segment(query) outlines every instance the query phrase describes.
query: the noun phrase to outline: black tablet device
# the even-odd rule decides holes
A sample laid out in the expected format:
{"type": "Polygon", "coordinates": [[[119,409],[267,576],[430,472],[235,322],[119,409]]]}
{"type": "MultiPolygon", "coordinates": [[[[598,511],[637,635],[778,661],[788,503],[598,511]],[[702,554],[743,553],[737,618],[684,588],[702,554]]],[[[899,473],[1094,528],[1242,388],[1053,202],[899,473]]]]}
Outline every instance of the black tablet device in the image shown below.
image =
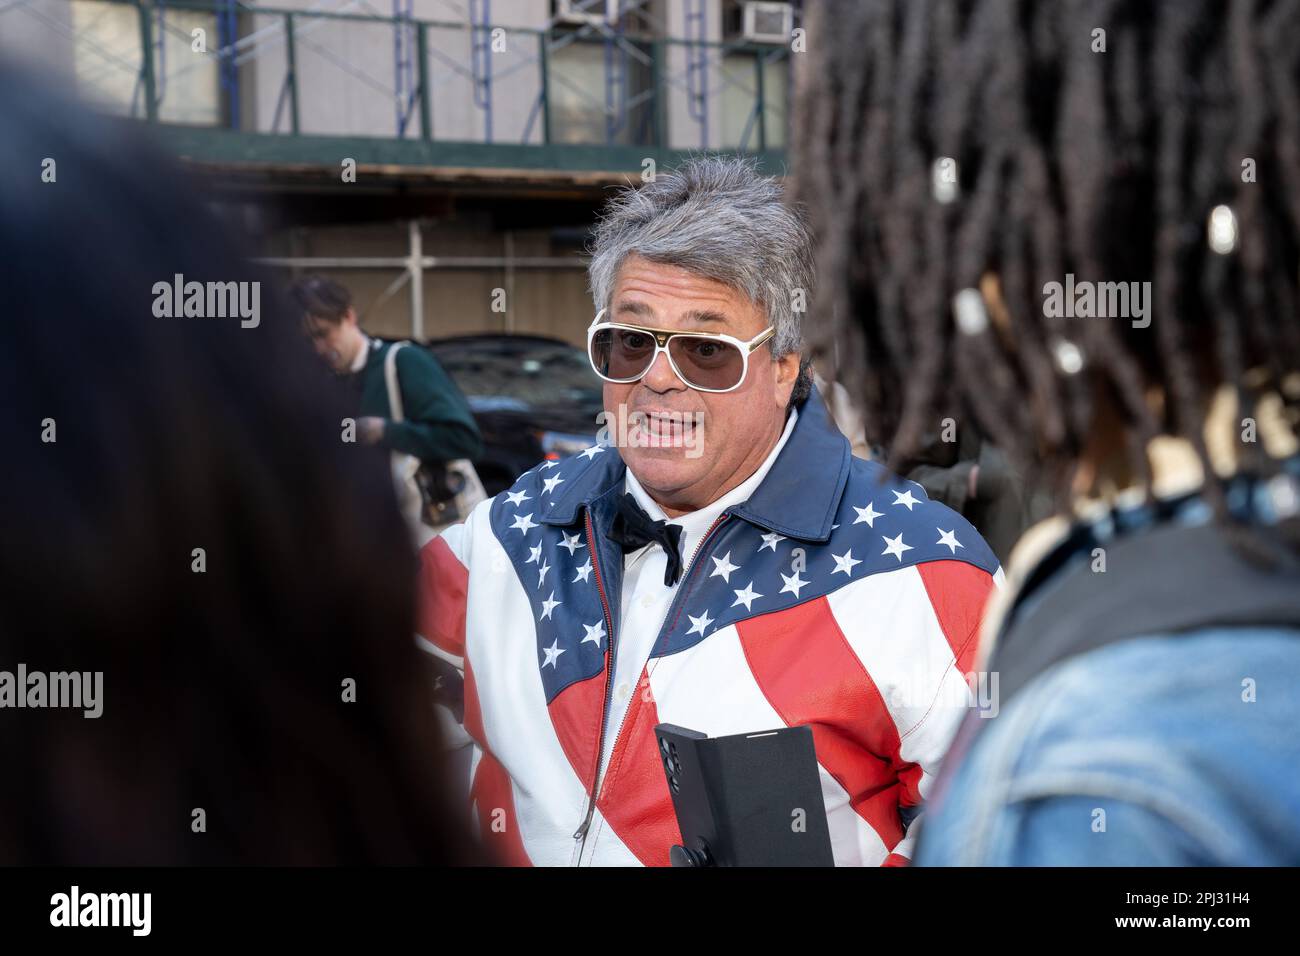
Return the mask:
{"type": "Polygon", "coordinates": [[[804,726],[711,738],[702,733],[670,724],[659,724],[654,728],[683,843],[672,848],[671,861],[674,866],[833,866],[833,858],[811,728],[804,726]]]}

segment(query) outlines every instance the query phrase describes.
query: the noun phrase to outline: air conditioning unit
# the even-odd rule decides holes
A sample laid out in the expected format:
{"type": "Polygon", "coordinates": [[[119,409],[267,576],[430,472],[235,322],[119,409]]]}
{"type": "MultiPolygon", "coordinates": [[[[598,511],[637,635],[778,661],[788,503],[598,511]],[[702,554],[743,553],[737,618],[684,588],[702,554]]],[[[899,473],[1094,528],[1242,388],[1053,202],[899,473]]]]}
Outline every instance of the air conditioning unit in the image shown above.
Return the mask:
{"type": "Polygon", "coordinates": [[[567,24],[612,25],[617,23],[619,0],[553,0],[554,21],[567,24]]]}
{"type": "Polygon", "coordinates": [[[741,37],[748,42],[755,43],[784,45],[790,42],[793,25],[793,9],[789,3],[779,2],[761,2],[753,0],[743,3],[743,11],[741,37]]]}

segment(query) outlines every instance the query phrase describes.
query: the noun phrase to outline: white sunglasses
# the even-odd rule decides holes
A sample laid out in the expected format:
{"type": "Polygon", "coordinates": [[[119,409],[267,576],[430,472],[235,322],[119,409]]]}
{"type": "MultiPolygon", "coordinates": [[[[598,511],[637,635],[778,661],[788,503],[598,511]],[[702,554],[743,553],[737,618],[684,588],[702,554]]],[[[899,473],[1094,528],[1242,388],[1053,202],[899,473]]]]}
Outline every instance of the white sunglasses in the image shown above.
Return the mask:
{"type": "Polygon", "coordinates": [[[700,391],[723,393],[737,389],[747,377],[749,355],[774,335],[775,327],[770,326],[747,342],[722,333],[684,332],[601,320],[606,310],[600,310],[588,330],[588,357],[593,368],[604,381],[621,384],[637,381],[648,372],[661,352],[665,353],[674,372],[687,386],[700,391]]]}

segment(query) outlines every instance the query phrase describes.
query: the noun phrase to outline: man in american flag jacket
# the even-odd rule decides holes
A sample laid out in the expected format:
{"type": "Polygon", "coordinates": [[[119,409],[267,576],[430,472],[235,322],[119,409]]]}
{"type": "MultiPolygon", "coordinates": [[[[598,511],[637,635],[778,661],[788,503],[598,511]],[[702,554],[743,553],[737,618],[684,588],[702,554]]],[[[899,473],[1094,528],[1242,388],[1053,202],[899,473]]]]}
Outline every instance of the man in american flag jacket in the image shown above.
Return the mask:
{"type": "Polygon", "coordinates": [[[484,841],[503,862],[524,865],[666,865],[679,834],[653,731],[664,721],[716,736],[805,724],[812,728],[835,862],[840,865],[906,864],[912,822],[957,724],[975,697],[968,685],[981,611],[1000,571],[991,550],[963,518],[873,463],[854,458],[809,379],[793,292],[810,287],[808,237],[799,212],[783,204],[779,185],[740,160],[702,157],[614,201],[598,229],[590,272],[598,315],[589,332],[590,361],[604,380],[606,413],[632,426],[570,458],[540,464],[423,548],[418,642],[464,676],[463,728],[472,742],[468,796],[484,841]],[[649,541],[628,528],[652,529],[649,541]]]}

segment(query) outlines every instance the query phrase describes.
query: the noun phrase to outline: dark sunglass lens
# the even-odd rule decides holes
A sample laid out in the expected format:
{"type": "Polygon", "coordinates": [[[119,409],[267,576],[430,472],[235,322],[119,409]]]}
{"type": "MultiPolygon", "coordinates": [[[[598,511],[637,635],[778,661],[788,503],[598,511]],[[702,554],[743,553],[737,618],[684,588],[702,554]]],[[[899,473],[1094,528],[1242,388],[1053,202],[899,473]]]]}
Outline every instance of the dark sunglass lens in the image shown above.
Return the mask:
{"type": "Polygon", "coordinates": [[[675,363],[688,384],[707,389],[729,389],[739,384],[744,370],[743,355],[737,346],[712,338],[692,336],[677,336],[670,341],[669,348],[675,363]]]}
{"type": "Polygon", "coordinates": [[[612,331],[607,329],[601,329],[592,334],[589,341],[589,357],[593,366],[600,375],[609,375],[609,369],[611,349],[613,338],[612,331]]]}
{"type": "Polygon", "coordinates": [[[653,360],[656,345],[654,337],[647,333],[626,329],[615,329],[611,331],[611,342],[607,373],[610,377],[618,379],[628,379],[637,377],[645,373],[653,360]]]}

